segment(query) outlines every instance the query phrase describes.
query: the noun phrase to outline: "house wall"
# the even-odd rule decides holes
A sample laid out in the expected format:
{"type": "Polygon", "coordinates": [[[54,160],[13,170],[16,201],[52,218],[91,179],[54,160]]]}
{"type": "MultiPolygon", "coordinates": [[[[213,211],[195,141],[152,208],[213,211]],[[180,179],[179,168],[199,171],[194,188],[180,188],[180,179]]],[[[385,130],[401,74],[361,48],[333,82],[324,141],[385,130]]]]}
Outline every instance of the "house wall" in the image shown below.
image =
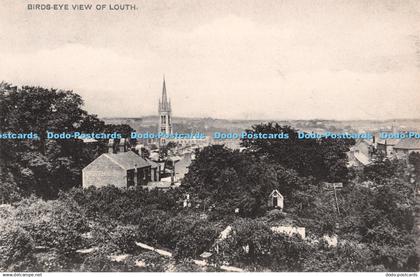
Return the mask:
{"type": "Polygon", "coordinates": [[[160,181],[159,170],[159,168],[151,168],[151,181],[160,181]]]}
{"type": "Polygon", "coordinates": [[[160,181],[161,180],[160,173],[160,165],[157,169],[156,167],[156,177],[157,177],[155,181],[160,181]]]}
{"type": "Polygon", "coordinates": [[[283,209],[284,207],[284,198],[279,196],[275,197],[269,197],[268,204],[269,207],[276,207],[283,209]],[[274,206],[273,199],[273,198],[277,198],[277,204],[278,205],[274,206]]]}
{"type": "Polygon", "coordinates": [[[142,186],[146,186],[151,179],[151,166],[149,166],[133,169],[128,170],[110,158],[105,154],[103,154],[87,166],[82,170],[82,179],[84,188],[92,186],[101,187],[109,185],[113,185],[120,188],[127,188],[127,181],[128,173],[131,172],[132,180],[133,181],[132,185],[135,186],[137,185],[142,186]]]}
{"type": "Polygon", "coordinates": [[[394,153],[393,149],[393,145],[391,146],[392,145],[387,145],[386,151],[387,155],[387,157],[391,157],[394,153]]]}
{"type": "Polygon", "coordinates": [[[112,170],[82,170],[83,185],[83,189],[91,186],[100,187],[110,185],[114,185],[115,187],[126,188],[127,186],[127,179],[126,170],[122,169],[112,170]]]}
{"type": "Polygon", "coordinates": [[[151,167],[149,166],[150,167],[138,168],[136,169],[137,175],[137,183],[135,184],[142,186],[147,185],[150,180],[151,182],[151,167]]]}
{"type": "Polygon", "coordinates": [[[378,152],[380,152],[387,157],[389,157],[393,156],[394,152],[393,149],[393,145],[390,145],[378,144],[377,147],[378,152]]]}
{"type": "Polygon", "coordinates": [[[385,145],[381,144],[378,143],[377,146],[377,152],[379,153],[383,153],[381,154],[386,155],[386,149],[385,145]]]}

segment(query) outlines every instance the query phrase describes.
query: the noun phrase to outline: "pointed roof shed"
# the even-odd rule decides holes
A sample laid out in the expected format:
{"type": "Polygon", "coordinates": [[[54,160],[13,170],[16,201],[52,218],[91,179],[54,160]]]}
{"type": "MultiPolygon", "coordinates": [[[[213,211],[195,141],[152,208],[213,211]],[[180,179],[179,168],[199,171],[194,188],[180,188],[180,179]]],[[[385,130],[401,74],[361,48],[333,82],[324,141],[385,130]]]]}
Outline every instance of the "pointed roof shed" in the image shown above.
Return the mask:
{"type": "Polygon", "coordinates": [[[274,189],[269,196],[270,197],[279,197],[283,198],[282,194],[278,191],[279,190],[274,189]]]}

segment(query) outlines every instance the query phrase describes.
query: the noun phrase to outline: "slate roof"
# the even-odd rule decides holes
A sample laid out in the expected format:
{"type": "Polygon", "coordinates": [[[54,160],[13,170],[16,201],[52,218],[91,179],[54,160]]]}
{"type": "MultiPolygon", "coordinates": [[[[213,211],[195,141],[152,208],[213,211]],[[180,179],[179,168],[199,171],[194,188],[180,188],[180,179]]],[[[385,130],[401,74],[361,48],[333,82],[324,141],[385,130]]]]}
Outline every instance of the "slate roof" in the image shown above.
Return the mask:
{"type": "Polygon", "coordinates": [[[373,145],[373,142],[367,139],[356,139],[356,141],[355,145],[357,145],[363,143],[369,145],[373,145]]]}
{"type": "Polygon", "coordinates": [[[151,166],[149,163],[138,155],[131,151],[126,152],[122,152],[114,154],[112,153],[105,153],[100,156],[84,168],[84,170],[96,170],[101,168],[106,169],[108,164],[112,164],[117,166],[126,170],[130,170],[136,168],[142,168],[151,166]]]}
{"type": "Polygon", "coordinates": [[[399,143],[397,143],[394,147],[394,149],[401,149],[416,150],[420,149],[420,139],[410,138],[406,139],[401,139],[399,143]]]}
{"type": "Polygon", "coordinates": [[[354,156],[361,164],[366,165],[370,164],[371,162],[369,157],[363,153],[359,152],[355,152],[354,155],[354,156]]]}
{"type": "Polygon", "coordinates": [[[392,146],[397,144],[400,140],[401,139],[381,139],[377,141],[377,144],[381,144],[386,145],[384,144],[392,146]]]}
{"type": "Polygon", "coordinates": [[[138,155],[131,151],[127,151],[129,152],[122,152],[114,154],[110,153],[103,154],[116,163],[125,169],[129,170],[130,169],[147,167],[151,165],[145,160],[138,155]]]}

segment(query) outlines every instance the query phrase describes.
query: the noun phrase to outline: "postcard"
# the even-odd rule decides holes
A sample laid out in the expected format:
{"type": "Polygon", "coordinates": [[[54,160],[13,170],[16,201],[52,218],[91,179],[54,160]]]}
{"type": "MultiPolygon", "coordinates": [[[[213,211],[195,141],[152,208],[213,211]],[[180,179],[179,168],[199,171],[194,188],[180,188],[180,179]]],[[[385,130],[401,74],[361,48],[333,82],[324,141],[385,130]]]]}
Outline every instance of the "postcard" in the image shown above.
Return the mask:
{"type": "Polygon", "coordinates": [[[313,275],[328,272],[333,275],[418,276],[420,253],[420,1],[380,0],[319,1],[267,0],[3,0],[0,4],[0,268],[1,276],[30,277],[74,275],[100,276],[180,272],[197,273],[268,275],[272,273],[313,275]]]}

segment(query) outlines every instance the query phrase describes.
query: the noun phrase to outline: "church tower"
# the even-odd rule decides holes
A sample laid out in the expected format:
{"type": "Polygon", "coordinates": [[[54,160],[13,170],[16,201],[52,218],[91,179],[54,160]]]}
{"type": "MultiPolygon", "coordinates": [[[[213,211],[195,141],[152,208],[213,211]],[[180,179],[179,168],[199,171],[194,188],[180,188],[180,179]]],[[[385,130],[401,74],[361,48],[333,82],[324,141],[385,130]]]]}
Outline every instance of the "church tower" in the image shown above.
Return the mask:
{"type": "Polygon", "coordinates": [[[159,101],[159,118],[158,133],[172,134],[171,112],[171,105],[170,101],[167,96],[165,78],[163,78],[163,82],[162,97],[159,101]]]}

